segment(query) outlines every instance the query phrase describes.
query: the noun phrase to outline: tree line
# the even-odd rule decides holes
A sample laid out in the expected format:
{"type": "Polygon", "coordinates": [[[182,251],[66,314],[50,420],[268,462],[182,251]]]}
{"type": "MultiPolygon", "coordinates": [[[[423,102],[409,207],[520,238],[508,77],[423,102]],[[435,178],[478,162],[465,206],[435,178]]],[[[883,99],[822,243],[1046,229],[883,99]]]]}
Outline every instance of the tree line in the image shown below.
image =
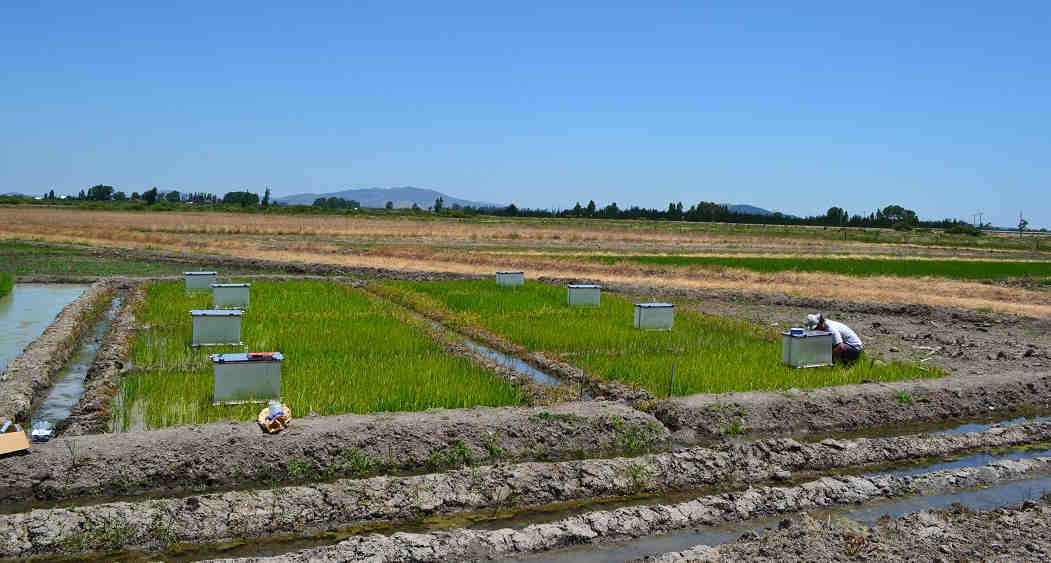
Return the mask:
{"type": "MultiPolygon", "coordinates": [[[[440,197],[425,210],[414,202],[410,211],[414,213],[430,212],[443,215],[456,216],[486,215],[495,216],[550,218],[635,219],[751,224],[841,227],[910,229],[917,228],[941,228],[955,233],[978,235],[986,225],[974,225],[957,219],[921,220],[914,211],[896,203],[865,214],[851,214],[842,207],[832,206],[822,215],[801,217],[775,212],[767,214],[736,211],[724,204],[701,201],[686,208],[682,202],[670,202],[667,208],[620,207],[615,201],[600,207],[593,199],[583,206],[579,201],[570,209],[520,208],[513,203],[503,207],[474,207],[455,204],[448,207],[440,197]]],[[[279,204],[271,201],[270,189],[266,188],[263,196],[245,189],[225,193],[222,197],[206,192],[180,192],[176,190],[159,191],[157,186],[143,192],[132,192],[130,196],[107,185],[98,184],[69,199],[84,201],[132,201],[151,206],[158,202],[234,206],[245,208],[268,208],[279,204]]],[[[350,211],[362,209],[359,201],[337,197],[319,197],[309,206],[290,206],[298,209],[309,208],[330,211],[350,211]]],[[[43,200],[57,200],[52,190],[43,196],[43,200]]],[[[385,209],[394,211],[393,202],[387,201],[385,209]]],[[[1027,222],[1020,220],[1019,229],[1026,230],[1027,222]]]]}

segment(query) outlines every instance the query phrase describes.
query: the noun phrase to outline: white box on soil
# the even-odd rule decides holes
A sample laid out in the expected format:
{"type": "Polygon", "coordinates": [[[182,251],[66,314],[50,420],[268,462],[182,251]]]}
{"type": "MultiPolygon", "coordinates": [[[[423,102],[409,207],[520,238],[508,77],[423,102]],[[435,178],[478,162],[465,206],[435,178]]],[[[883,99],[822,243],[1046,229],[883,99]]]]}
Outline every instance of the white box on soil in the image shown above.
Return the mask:
{"type": "Polygon", "coordinates": [[[213,293],[213,306],[216,309],[229,308],[248,308],[250,301],[250,284],[244,283],[216,284],[214,282],[211,286],[213,293]]]}
{"type": "Polygon", "coordinates": [[[271,399],[281,399],[281,364],[283,357],[281,353],[273,353],[251,353],[217,354],[211,356],[213,364],[213,404],[238,404],[248,402],[265,402],[271,399]]]}
{"type": "Polygon", "coordinates": [[[568,285],[568,304],[574,306],[581,305],[596,306],[600,305],[601,286],[596,285],[576,284],[568,285]]]}
{"type": "Polygon", "coordinates": [[[241,324],[243,312],[239,310],[190,310],[193,323],[193,332],[191,345],[195,347],[202,346],[227,345],[241,345],[241,324]]]}
{"type": "Polygon", "coordinates": [[[634,313],[634,327],[638,329],[655,330],[672,330],[674,321],[674,304],[654,302],[652,303],[641,303],[635,304],[634,313]]]}

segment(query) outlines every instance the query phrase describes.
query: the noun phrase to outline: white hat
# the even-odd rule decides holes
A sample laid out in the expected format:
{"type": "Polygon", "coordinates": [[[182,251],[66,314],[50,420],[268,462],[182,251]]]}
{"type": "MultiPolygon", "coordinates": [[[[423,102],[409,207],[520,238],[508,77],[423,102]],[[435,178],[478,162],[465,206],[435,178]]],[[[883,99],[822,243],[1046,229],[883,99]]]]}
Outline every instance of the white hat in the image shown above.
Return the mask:
{"type": "Polygon", "coordinates": [[[804,326],[808,329],[812,330],[817,328],[821,323],[823,317],[819,314],[808,314],[804,321],[804,326]]]}

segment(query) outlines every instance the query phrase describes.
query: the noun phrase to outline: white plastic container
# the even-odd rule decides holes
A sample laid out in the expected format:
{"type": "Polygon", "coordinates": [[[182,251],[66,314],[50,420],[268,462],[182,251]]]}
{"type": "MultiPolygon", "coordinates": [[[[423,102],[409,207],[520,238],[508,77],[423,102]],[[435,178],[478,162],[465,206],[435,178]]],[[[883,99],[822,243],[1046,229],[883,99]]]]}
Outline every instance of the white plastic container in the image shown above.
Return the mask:
{"type": "Polygon", "coordinates": [[[214,283],[210,285],[213,292],[213,309],[234,308],[239,308],[243,309],[248,307],[250,303],[250,283],[238,283],[218,284],[214,283]]]}
{"type": "Polygon", "coordinates": [[[251,353],[217,354],[211,356],[213,364],[213,404],[240,404],[250,402],[266,403],[271,400],[279,400],[281,395],[281,364],[284,358],[280,352],[272,353],[251,353]]]}
{"type": "Polygon", "coordinates": [[[799,329],[793,329],[782,333],[782,363],[795,368],[804,368],[830,366],[833,364],[832,351],[834,344],[834,337],[830,332],[822,331],[812,331],[804,330],[799,335],[799,329]]]}
{"type": "Polygon", "coordinates": [[[210,290],[211,285],[217,283],[217,273],[214,271],[184,271],[185,287],[186,291],[205,291],[210,290]]]}
{"type": "Polygon", "coordinates": [[[599,285],[577,284],[568,285],[568,304],[572,306],[600,306],[601,287],[599,285]]]}
{"type": "Polygon", "coordinates": [[[190,310],[193,324],[193,333],[191,345],[195,347],[202,346],[227,345],[241,345],[241,324],[243,312],[239,310],[190,310]]]}
{"type": "Polygon", "coordinates": [[[496,284],[504,286],[520,286],[524,285],[524,273],[521,271],[501,271],[496,273],[496,284]]]}
{"type": "Polygon", "coordinates": [[[635,304],[634,315],[634,327],[638,329],[651,330],[672,330],[674,321],[674,305],[668,303],[652,302],[650,303],[641,303],[635,304]]]}

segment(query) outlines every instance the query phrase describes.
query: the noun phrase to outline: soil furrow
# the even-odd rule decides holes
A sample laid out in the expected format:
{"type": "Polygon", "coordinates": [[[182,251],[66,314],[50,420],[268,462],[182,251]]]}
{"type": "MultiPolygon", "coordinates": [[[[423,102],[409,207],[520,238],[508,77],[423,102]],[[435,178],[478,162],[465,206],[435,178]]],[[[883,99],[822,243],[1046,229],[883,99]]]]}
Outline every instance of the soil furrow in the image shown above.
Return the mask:
{"type": "Polygon", "coordinates": [[[224,490],[261,484],[274,485],[306,480],[329,480],[341,477],[388,472],[432,471],[477,460],[509,458],[519,460],[570,459],[663,448],[670,434],[651,416],[618,403],[596,401],[531,408],[506,407],[328,416],[296,418],[288,430],[276,435],[264,435],[255,422],[227,422],[173,427],[146,432],[65,437],[34,446],[32,455],[0,458],[0,502],[5,512],[26,508],[16,503],[82,498],[95,499],[224,490]]]}
{"type": "Polygon", "coordinates": [[[74,544],[84,549],[104,549],[105,530],[127,526],[139,532],[125,539],[126,548],[162,549],[156,527],[163,524],[166,541],[210,543],[290,533],[300,535],[370,523],[405,521],[434,515],[502,508],[512,511],[570,501],[617,497],[713,487],[733,487],[796,478],[805,473],[906,460],[940,457],[973,450],[1002,448],[1051,440],[1051,421],[994,428],[969,434],[904,436],[885,440],[865,439],[804,444],[785,439],[737,445],[726,450],[697,449],[627,458],[474,467],[428,475],[380,477],[257,491],[242,491],[175,499],[97,504],[85,510],[72,508],[41,509],[0,518],[0,558],[66,551],[74,544]],[[253,514],[276,503],[282,506],[278,520],[252,518],[253,514]],[[24,530],[38,530],[29,537],[24,530]]]}
{"type": "Polygon", "coordinates": [[[986,486],[1051,472],[1051,457],[1025,460],[1001,461],[978,467],[934,472],[910,477],[826,477],[794,487],[757,487],[743,491],[703,497],[676,505],[634,506],[608,511],[597,511],[551,523],[531,525],[521,529],[480,530],[466,529],[425,534],[400,532],[389,536],[379,535],[357,536],[334,545],[271,557],[216,560],[230,562],[264,562],[271,563],[364,560],[380,563],[447,561],[475,561],[524,555],[580,544],[601,542],[697,526],[709,526],[825,507],[859,504],[876,500],[986,486]]]}
{"type": "Polygon", "coordinates": [[[106,309],[118,282],[110,279],[103,279],[94,283],[79,297],[63,309],[54,322],[50,324],[40,336],[30,344],[20,356],[11,362],[0,376],[0,422],[11,419],[23,423],[27,422],[34,406],[43,398],[43,393],[52,385],[54,377],[76,352],[78,343],[91,329],[106,309]]]}

